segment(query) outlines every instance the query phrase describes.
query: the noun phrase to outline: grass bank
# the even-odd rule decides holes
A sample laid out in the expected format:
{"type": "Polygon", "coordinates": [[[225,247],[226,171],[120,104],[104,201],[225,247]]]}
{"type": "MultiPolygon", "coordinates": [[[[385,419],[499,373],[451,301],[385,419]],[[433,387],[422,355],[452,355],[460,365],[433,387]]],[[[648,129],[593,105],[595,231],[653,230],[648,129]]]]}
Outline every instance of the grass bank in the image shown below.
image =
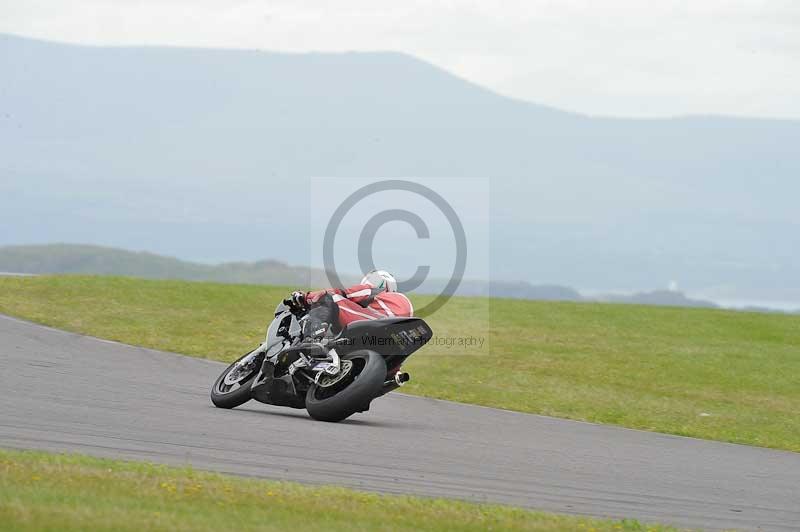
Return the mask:
{"type": "Polygon", "coordinates": [[[75,455],[60,455],[0,450],[0,529],[20,531],[147,530],[323,530],[327,531],[378,530],[438,531],[443,530],[526,530],[549,531],[569,530],[604,531],[635,530],[670,530],[659,526],[645,526],[633,520],[613,521],[547,514],[494,505],[481,505],[451,500],[379,495],[332,487],[312,487],[289,483],[248,479],[142,463],[105,460],[75,455]]]}
{"type": "MultiPolygon", "coordinates": [[[[410,393],[496,407],[684,435],[800,451],[800,385],[800,316],[747,313],[729,311],[586,303],[562,303],[470,298],[455,298],[428,320],[441,339],[483,338],[482,346],[454,342],[426,346],[408,361],[413,380],[404,390],[410,393]]],[[[138,345],[230,362],[260,341],[275,304],[290,288],[79,276],[55,276],[27,278],[0,278],[0,312],[70,330],[138,345]]],[[[414,296],[417,308],[430,299],[414,296]]]]}

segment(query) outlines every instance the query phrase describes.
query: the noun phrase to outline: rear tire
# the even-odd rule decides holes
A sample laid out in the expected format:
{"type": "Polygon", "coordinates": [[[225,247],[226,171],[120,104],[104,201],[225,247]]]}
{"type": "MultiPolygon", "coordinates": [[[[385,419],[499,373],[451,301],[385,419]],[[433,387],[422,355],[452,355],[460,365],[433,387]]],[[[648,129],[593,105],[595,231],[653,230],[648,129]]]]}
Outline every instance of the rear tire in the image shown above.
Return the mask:
{"type": "Polygon", "coordinates": [[[387,371],[384,357],[375,352],[366,350],[359,350],[342,357],[342,360],[350,360],[353,364],[353,371],[355,375],[345,387],[331,396],[327,396],[331,391],[314,383],[308,390],[306,397],[306,408],[310,416],[318,421],[335,422],[341,421],[355,413],[367,410],[371,401],[379,395],[385,380],[387,371]]]}
{"type": "Polygon", "coordinates": [[[223,391],[225,387],[225,377],[236,367],[237,363],[251,354],[252,352],[241,357],[227,367],[217,379],[214,384],[211,391],[211,399],[213,404],[220,408],[230,409],[241,405],[252,399],[251,389],[250,387],[260,368],[263,359],[263,355],[256,356],[253,364],[254,368],[252,372],[247,374],[241,381],[238,381],[238,387],[229,391],[223,391]]]}

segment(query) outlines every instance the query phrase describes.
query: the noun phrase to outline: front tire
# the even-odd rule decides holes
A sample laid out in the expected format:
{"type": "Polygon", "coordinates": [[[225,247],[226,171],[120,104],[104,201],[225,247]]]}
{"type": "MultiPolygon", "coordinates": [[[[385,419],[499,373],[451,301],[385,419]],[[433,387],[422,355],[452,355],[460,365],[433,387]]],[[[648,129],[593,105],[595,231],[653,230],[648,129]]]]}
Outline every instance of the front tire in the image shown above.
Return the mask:
{"type": "Polygon", "coordinates": [[[211,391],[211,399],[213,404],[220,408],[230,409],[241,405],[252,399],[251,389],[251,385],[258,372],[263,361],[263,355],[257,355],[253,356],[253,360],[244,368],[238,368],[242,375],[238,375],[233,379],[225,380],[237,367],[244,359],[253,355],[253,351],[238,359],[229,366],[222,373],[217,379],[214,384],[211,391]]]}
{"type": "Polygon", "coordinates": [[[306,397],[306,408],[310,416],[317,420],[331,422],[342,421],[351,415],[368,409],[371,401],[379,395],[386,377],[387,370],[384,358],[376,352],[365,350],[360,350],[342,357],[343,366],[347,360],[351,364],[347,374],[334,384],[326,387],[314,384],[308,389],[306,397]]]}

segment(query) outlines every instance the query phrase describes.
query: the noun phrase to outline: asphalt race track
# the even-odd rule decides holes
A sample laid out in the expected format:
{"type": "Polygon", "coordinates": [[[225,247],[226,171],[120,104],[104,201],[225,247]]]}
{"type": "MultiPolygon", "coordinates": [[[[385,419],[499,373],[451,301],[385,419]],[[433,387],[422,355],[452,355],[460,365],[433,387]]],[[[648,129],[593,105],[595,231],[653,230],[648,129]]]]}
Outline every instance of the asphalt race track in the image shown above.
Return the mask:
{"type": "Polygon", "coordinates": [[[556,512],[630,518],[691,527],[783,530],[800,529],[800,454],[677,437],[393,394],[374,402],[371,411],[339,424],[315,423],[303,411],[271,407],[252,402],[230,411],[213,408],[208,393],[223,364],[139,348],[59,331],[0,315],[0,447],[79,452],[98,456],[138,459],[253,476],[349,486],[360,489],[497,502],[556,512]]]}

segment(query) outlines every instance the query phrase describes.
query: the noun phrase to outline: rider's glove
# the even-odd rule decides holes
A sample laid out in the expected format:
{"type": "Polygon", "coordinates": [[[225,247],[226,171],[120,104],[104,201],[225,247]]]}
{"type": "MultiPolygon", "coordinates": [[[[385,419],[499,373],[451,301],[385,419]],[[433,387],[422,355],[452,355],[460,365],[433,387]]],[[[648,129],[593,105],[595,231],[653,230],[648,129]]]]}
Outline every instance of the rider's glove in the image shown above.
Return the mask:
{"type": "Polygon", "coordinates": [[[284,304],[290,307],[291,310],[295,312],[301,312],[307,310],[307,303],[305,293],[300,291],[294,291],[288,298],[284,299],[284,304]]]}

